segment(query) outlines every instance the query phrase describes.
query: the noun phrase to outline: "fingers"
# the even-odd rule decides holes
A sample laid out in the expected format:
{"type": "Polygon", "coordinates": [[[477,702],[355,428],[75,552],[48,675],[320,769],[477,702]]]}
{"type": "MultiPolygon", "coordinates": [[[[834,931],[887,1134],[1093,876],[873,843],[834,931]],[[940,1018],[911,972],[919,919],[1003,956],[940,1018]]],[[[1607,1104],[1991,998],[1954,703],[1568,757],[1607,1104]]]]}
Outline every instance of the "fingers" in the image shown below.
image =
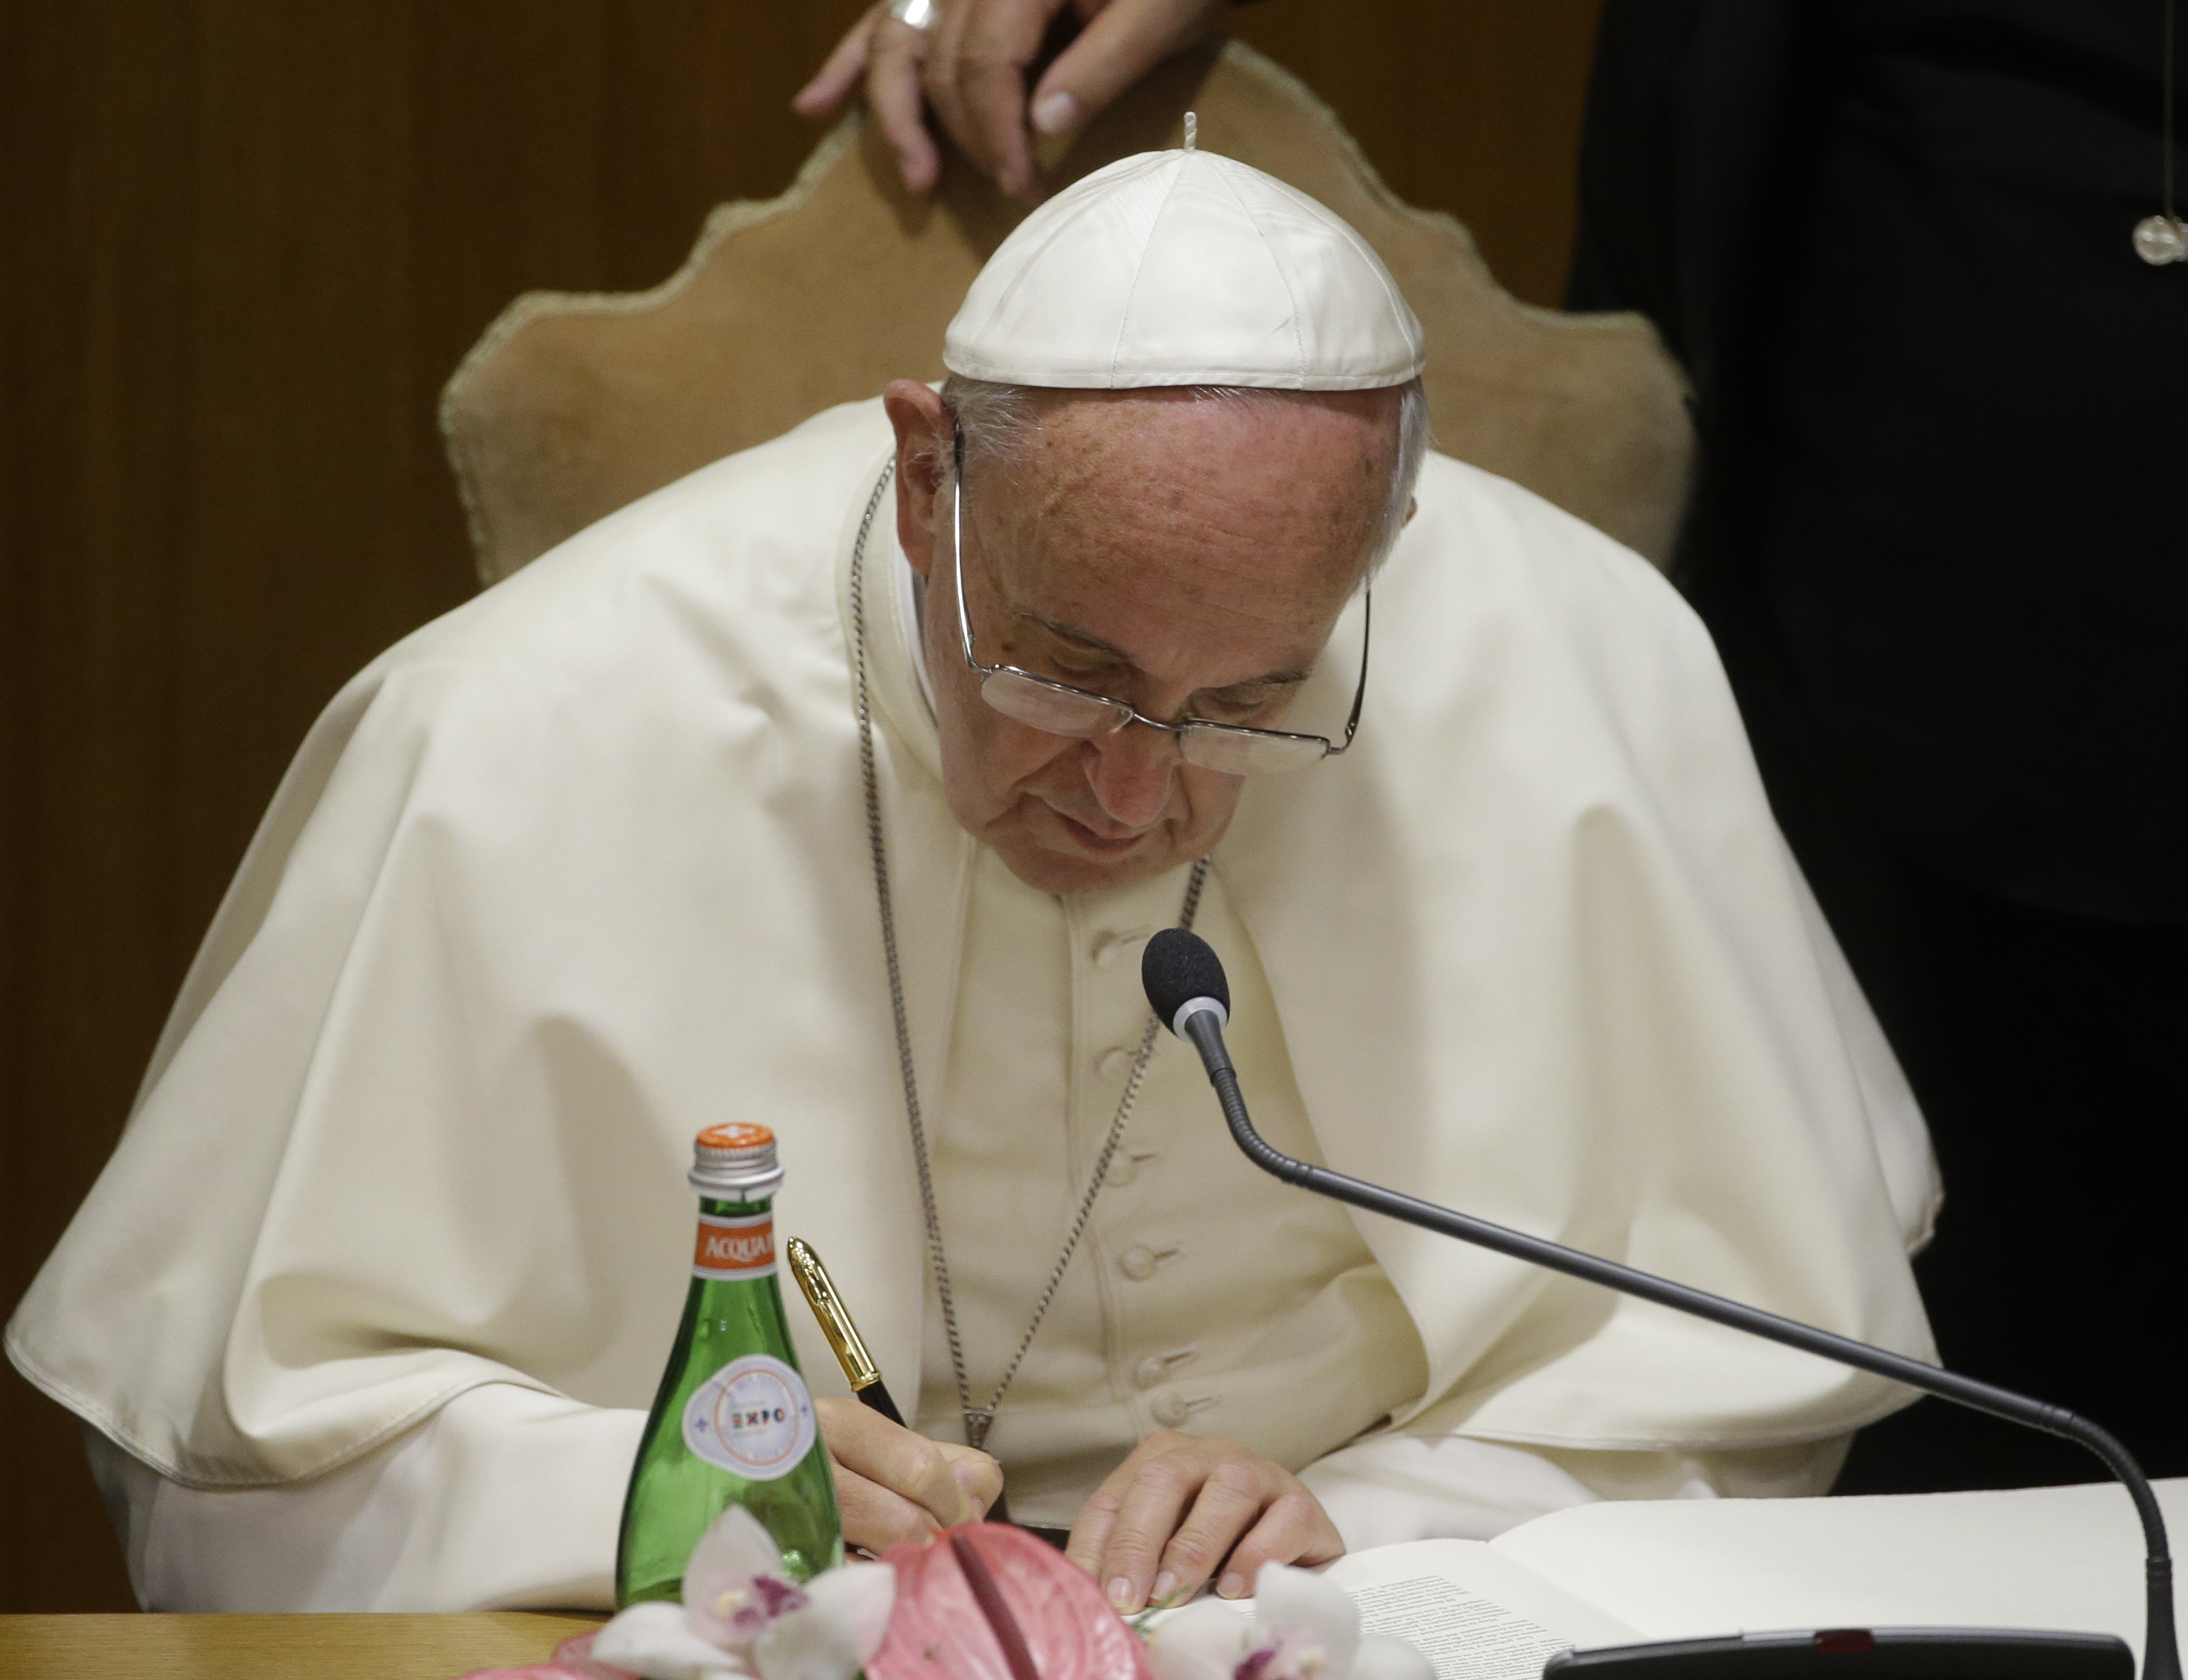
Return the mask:
{"type": "Polygon", "coordinates": [[[1048,137],[1074,131],[1102,110],[1164,59],[1215,31],[1227,8],[1227,0],[1114,0],[1091,18],[1086,28],[1044,72],[1028,104],[1032,132],[1048,137]]]}
{"type": "Polygon", "coordinates": [[[1066,1546],[1066,1556],[1106,1587],[1114,1577],[1103,1573],[1103,1562],[1126,1499],[1147,1460],[1191,1442],[1193,1439],[1165,1429],[1145,1439],[1081,1506],[1066,1546]]]}
{"type": "Polygon", "coordinates": [[[908,189],[921,195],[931,191],[939,176],[940,155],[923,121],[922,65],[929,46],[926,35],[893,19],[881,16],[875,24],[866,83],[867,101],[896,157],[899,173],[908,189]]]}
{"type": "Polygon", "coordinates": [[[1317,1564],[1342,1555],[1343,1542],[1318,1503],[1295,1476],[1233,1442],[1163,1432],[1146,1440],[1086,1502],[1074,1526],[1066,1554],[1094,1576],[1112,1604],[1122,1612],[1192,1595],[1221,1570],[1216,1589],[1226,1597],[1249,1593],[1261,1564],[1271,1561],[1317,1564]]]}
{"type": "Polygon", "coordinates": [[[939,24],[926,71],[927,94],[948,131],[974,163],[1010,194],[1029,200],[1040,195],[1040,178],[1027,126],[1026,72],[1039,55],[1047,28],[1069,0],[975,0],[955,8],[939,24]]]}
{"type": "Polygon", "coordinates": [[[1163,1552],[1213,1468],[1190,1447],[1156,1454],[1142,1463],[1124,1496],[1097,1567],[1096,1579],[1114,1607],[1121,1613],[1136,1611],[1146,1604],[1153,1589],[1163,1552]]]}
{"type": "Polygon", "coordinates": [[[1031,202],[1043,192],[1033,138],[1074,132],[1169,55],[1215,30],[1228,0],[966,0],[942,6],[932,28],[924,33],[895,20],[879,5],[851,27],[792,104],[805,117],[822,117],[838,109],[863,80],[868,100],[910,191],[931,192],[940,173],[940,153],[923,120],[923,100],[970,159],[1007,194],[1031,202]],[[1088,22],[1028,95],[1027,77],[1051,25],[1067,5],[1088,22]]]}
{"type": "Polygon", "coordinates": [[[824,1399],[815,1401],[816,1414],[830,1453],[847,1542],[877,1552],[901,1541],[922,1539],[935,1530],[978,1519],[994,1495],[983,1490],[1001,1487],[1001,1470],[992,1459],[967,1447],[943,1446],[928,1440],[852,1401],[824,1399]]]}
{"type": "Polygon", "coordinates": [[[921,67],[926,48],[925,35],[888,15],[885,6],[877,5],[846,33],[812,80],[793,98],[793,110],[807,117],[823,117],[840,107],[863,77],[869,104],[896,157],[899,173],[910,191],[922,194],[931,190],[939,173],[940,156],[922,119],[921,67]]]}
{"type": "Polygon", "coordinates": [[[1210,1472],[1187,1514],[1161,1552],[1159,1564],[1150,1588],[1150,1597],[1158,1603],[1198,1592],[1232,1550],[1236,1542],[1256,1526],[1269,1500],[1260,1476],[1248,1464],[1235,1462],[1221,1464],[1210,1472]]]}
{"type": "Polygon", "coordinates": [[[923,1542],[936,1531],[936,1525],[924,1508],[836,1462],[832,1463],[837,1499],[845,1544],[878,1555],[899,1543],[923,1542]]]}
{"type": "Polygon", "coordinates": [[[1083,1504],[1074,1522],[1064,1551],[1067,1558],[1098,1581],[1101,1578],[1101,1567],[1109,1536],[1113,1532],[1123,1497],[1123,1486],[1113,1486],[1118,1477],[1114,1475],[1083,1504]]]}
{"type": "Polygon", "coordinates": [[[792,99],[792,110],[806,118],[820,118],[835,111],[855,87],[866,67],[871,33],[881,13],[878,8],[865,14],[849,30],[809,83],[792,99]]]}
{"type": "Polygon", "coordinates": [[[1294,1485],[1298,1491],[1283,1492],[1260,1511],[1259,1519],[1232,1546],[1215,1588],[1220,1596],[1234,1599],[1251,1593],[1262,1565],[1272,1562],[1311,1567],[1333,1561],[1345,1553],[1344,1542],[1326,1514],[1304,1486],[1294,1485]]]}
{"type": "Polygon", "coordinates": [[[936,1443],[951,1475],[983,1517],[994,1504],[1004,1487],[1004,1475],[999,1462],[984,1452],[952,1443],[936,1443]]]}

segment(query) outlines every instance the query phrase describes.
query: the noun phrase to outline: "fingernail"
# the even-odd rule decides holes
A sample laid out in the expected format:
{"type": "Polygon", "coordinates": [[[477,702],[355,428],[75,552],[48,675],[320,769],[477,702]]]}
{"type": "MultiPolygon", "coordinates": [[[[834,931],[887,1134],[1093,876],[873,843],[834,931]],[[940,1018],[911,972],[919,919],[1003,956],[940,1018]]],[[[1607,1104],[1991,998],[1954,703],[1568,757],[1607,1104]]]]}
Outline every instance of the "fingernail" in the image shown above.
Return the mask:
{"type": "Polygon", "coordinates": [[[1111,1604],[1119,1611],[1128,1610],[1133,1607],[1134,1595],[1131,1581],[1126,1577],[1115,1577],[1108,1583],[1107,1593],[1111,1604]]]}
{"type": "Polygon", "coordinates": [[[1244,1583],[1241,1576],[1234,1571],[1224,1575],[1220,1581],[1217,1590],[1219,1596],[1227,1598],[1236,1598],[1242,1596],[1244,1591],[1244,1583]]]}
{"type": "Polygon", "coordinates": [[[1061,133],[1076,126],[1080,119],[1080,108],[1075,98],[1067,91],[1057,90],[1041,97],[1032,108],[1033,126],[1040,133],[1051,136],[1061,133]]]}
{"type": "Polygon", "coordinates": [[[1153,1584],[1152,1598],[1159,1604],[1168,1600],[1176,1589],[1178,1579],[1173,1571],[1164,1570],[1159,1574],[1153,1584]]]}

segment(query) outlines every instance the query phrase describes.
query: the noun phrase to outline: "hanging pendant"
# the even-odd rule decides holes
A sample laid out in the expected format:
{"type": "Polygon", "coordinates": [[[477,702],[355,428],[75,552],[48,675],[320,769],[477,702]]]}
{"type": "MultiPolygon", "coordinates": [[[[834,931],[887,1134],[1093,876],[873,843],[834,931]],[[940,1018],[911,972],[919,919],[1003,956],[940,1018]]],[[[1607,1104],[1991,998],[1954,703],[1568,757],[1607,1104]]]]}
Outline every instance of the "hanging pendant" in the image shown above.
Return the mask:
{"type": "Polygon", "coordinates": [[[2178,217],[2161,213],[2144,217],[2134,229],[2133,242],[2136,255],[2151,266],[2165,266],[2188,258],[2188,224],[2178,217]]]}

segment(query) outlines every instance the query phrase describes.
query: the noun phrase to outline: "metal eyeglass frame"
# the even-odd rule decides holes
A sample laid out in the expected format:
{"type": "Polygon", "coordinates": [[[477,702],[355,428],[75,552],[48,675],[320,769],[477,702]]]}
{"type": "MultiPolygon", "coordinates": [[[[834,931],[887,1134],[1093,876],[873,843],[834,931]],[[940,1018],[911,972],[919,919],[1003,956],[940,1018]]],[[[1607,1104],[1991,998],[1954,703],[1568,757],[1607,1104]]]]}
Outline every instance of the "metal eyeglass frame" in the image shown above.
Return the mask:
{"type": "MultiPolygon", "coordinates": [[[[1193,719],[1167,721],[1148,717],[1122,700],[1069,685],[1011,665],[984,665],[976,659],[963,580],[961,514],[965,478],[963,437],[952,419],[956,476],[952,489],[953,577],[962,655],[968,668],[982,678],[984,701],[987,680],[1003,674],[1072,698],[1089,700],[1109,709],[1116,722],[1083,736],[1044,730],[1068,739],[1093,739],[1116,733],[1135,722],[1178,737],[1181,757],[1193,763],[1185,744],[1193,732],[1201,731],[1221,736],[1317,745],[1322,750],[1317,758],[1295,764],[1220,773],[1242,775],[1301,768],[1345,753],[1354,742],[1364,705],[1372,623],[1372,585],[1364,585],[1362,668],[1340,745],[1321,735],[1261,729],[1193,719]]],[[[1024,723],[998,705],[995,709],[1024,723]]]]}

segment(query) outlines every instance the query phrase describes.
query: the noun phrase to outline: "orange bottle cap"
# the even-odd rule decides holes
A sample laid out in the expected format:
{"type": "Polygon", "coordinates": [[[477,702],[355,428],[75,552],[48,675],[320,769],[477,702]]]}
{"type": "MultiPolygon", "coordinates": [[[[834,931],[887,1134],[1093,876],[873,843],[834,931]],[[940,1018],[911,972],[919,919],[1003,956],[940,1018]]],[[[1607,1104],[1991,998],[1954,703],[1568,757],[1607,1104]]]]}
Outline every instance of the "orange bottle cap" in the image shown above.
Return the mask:
{"type": "Polygon", "coordinates": [[[708,1127],[696,1135],[691,1183],[704,1194],[769,1195],[782,1181],[774,1132],[765,1126],[747,1123],[725,1123],[708,1127]]]}
{"type": "Polygon", "coordinates": [[[726,1151],[751,1149],[772,1146],[775,1140],[770,1128],[750,1123],[726,1123],[708,1127],[697,1135],[696,1146],[702,1148],[726,1151]]]}

